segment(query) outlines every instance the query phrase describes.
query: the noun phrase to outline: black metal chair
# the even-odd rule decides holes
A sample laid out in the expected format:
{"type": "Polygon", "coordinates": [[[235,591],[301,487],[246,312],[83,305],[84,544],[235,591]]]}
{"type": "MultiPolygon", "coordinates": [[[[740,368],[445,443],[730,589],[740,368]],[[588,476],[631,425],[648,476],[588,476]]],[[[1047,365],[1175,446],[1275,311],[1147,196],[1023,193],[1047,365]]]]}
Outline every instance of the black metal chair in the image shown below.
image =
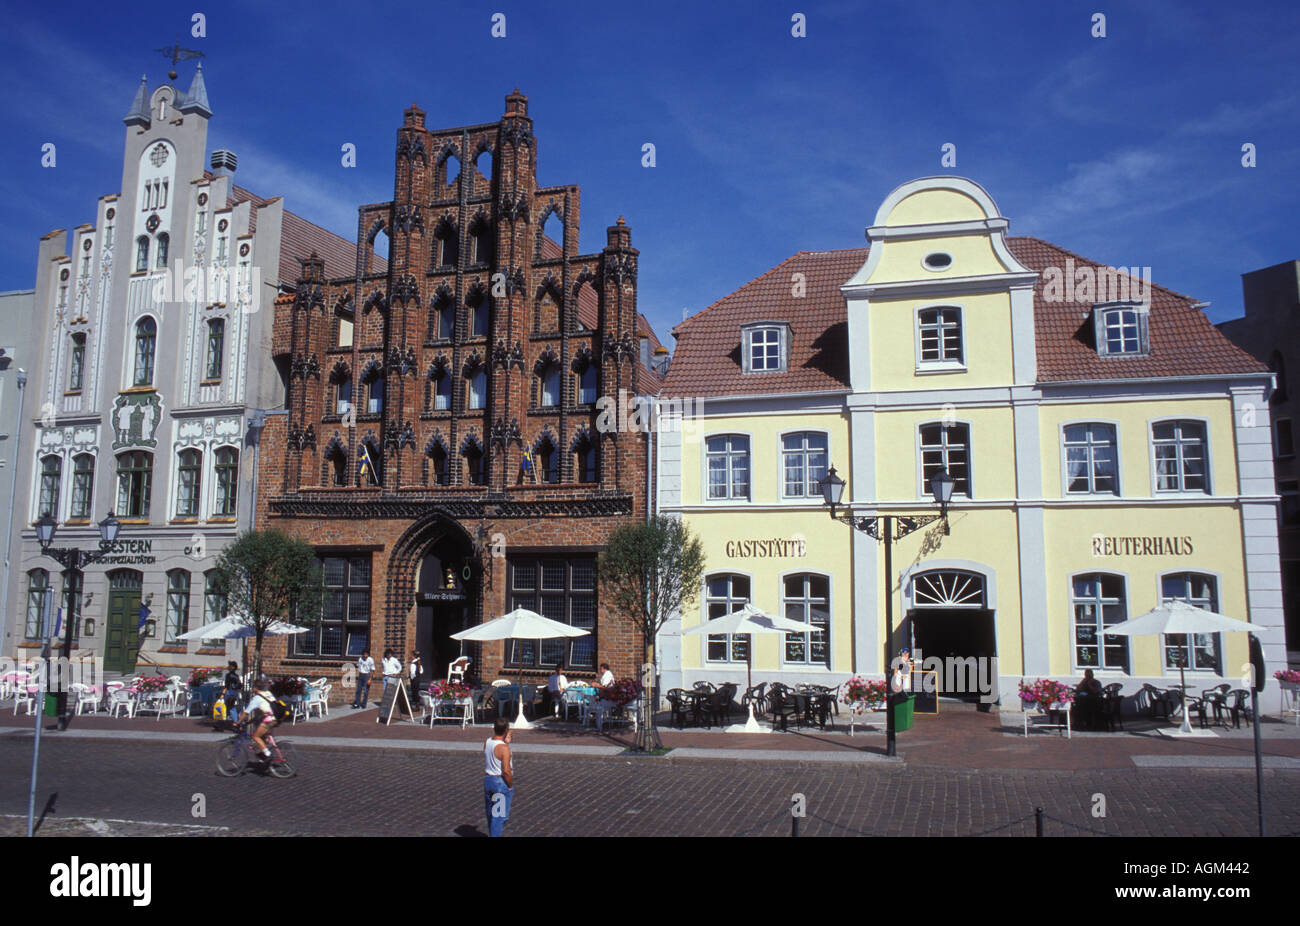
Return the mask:
{"type": "Polygon", "coordinates": [[[693,689],[698,691],[699,690],[710,692],[716,690],[714,685],[710,682],[701,680],[693,683],[693,689]]]}
{"type": "Polygon", "coordinates": [[[1122,689],[1122,683],[1112,683],[1104,686],[1102,690],[1104,696],[1108,697],[1120,694],[1122,689]]]}
{"type": "Polygon", "coordinates": [[[741,699],[741,705],[747,712],[752,701],[755,715],[760,715],[766,712],[766,699],[765,690],[767,683],[761,682],[756,685],[747,688],[741,699]]]}
{"type": "Polygon", "coordinates": [[[1103,695],[1101,716],[1108,732],[1114,732],[1117,724],[1122,729],[1122,714],[1123,698],[1119,691],[1122,686],[1117,684],[1112,686],[1106,686],[1108,690],[1113,687],[1114,691],[1108,691],[1103,695]]]}

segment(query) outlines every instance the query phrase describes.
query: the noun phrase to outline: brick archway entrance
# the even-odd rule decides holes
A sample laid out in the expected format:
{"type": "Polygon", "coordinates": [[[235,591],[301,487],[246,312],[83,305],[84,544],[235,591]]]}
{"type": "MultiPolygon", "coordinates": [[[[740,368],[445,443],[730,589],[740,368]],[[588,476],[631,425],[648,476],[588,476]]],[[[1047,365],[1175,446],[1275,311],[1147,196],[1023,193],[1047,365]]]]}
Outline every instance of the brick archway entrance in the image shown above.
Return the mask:
{"type": "Polygon", "coordinates": [[[481,563],[470,536],[459,522],[438,512],[411,526],[395,547],[390,564],[389,607],[394,620],[389,623],[386,644],[402,648],[403,661],[408,663],[412,651],[419,652],[424,670],[419,683],[421,690],[430,680],[445,678],[450,662],[463,653],[477,659],[478,653],[462,649],[462,644],[451,639],[450,635],[479,622],[482,614],[482,572],[481,563]]]}

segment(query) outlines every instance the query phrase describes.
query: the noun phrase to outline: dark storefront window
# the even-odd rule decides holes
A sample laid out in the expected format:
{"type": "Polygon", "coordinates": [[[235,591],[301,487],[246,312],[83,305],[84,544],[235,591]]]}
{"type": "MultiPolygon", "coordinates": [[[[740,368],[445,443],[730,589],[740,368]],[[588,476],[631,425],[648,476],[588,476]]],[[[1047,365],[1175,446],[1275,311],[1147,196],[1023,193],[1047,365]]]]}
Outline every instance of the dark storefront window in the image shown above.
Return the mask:
{"type": "Polygon", "coordinates": [[[596,665],[596,613],[595,558],[587,556],[563,558],[541,557],[512,558],[509,562],[509,608],[527,608],[553,620],[591,631],[589,635],[572,639],[507,641],[506,665],[518,668],[561,666],[566,669],[593,670],[596,665]]]}
{"type": "Polygon", "coordinates": [[[371,593],[371,557],[366,554],[349,556],[331,555],[320,557],[325,590],[322,620],[318,627],[293,637],[293,655],[344,658],[358,657],[369,644],[371,593]]]}

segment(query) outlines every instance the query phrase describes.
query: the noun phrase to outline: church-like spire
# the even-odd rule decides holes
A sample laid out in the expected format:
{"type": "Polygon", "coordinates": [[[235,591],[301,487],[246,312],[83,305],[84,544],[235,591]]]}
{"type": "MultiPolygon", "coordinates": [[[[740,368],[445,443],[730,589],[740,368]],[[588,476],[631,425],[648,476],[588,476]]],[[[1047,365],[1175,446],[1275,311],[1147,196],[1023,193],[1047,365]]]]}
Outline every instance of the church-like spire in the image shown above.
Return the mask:
{"type": "Polygon", "coordinates": [[[205,117],[211,118],[212,113],[208,99],[201,63],[199,63],[188,91],[177,107],[180,112],[185,113],[195,112],[205,117]]]}
{"type": "Polygon", "coordinates": [[[148,127],[151,123],[146,76],[142,75],[140,84],[128,114],[123,118],[126,125],[140,125],[148,127]]]}

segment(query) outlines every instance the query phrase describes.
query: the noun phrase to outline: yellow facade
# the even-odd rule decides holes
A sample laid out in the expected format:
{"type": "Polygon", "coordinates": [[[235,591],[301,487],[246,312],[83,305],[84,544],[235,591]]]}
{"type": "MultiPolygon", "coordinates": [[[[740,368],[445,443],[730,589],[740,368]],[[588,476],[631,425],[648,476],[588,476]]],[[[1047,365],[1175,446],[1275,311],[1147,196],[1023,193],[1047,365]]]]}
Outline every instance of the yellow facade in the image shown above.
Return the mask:
{"type": "MultiPolygon", "coordinates": [[[[1119,620],[1133,619],[1172,597],[1192,598],[1271,634],[1281,614],[1271,583],[1278,565],[1266,539],[1249,539],[1272,506],[1271,466],[1265,473],[1248,419],[1260,412],[1266,420],[1267,373],[1245,372],[1212,382],[1197,368],[1163,381],[1128,376],[1124,358],[1109,360],[1108,379],[1042,382],[1035,357],[1034,287],[1040,277],[1010,251],[1006,226],[986,192],[962,178],[928,178],[899,188],[878,211],[866,264],[842,286],[847,311],[850,389],[802,398],[756,392],[748,402],[710,411],[681,451],[680,500],[675,509],[704,541],[709,573],[746,576],[752,604],[781,614],[784,577],[807,572],[830,577],[830,665],[819,670],[834,683],[853,673],[881,677],[887,655],[924,637],[951,651],[930,655],[996,655],[996,686],[1003,703],[1014,702],[1019,679],[1046,676],[1077,682],[1084,668],[1093,667],[1103,682],[1121,682],[1127,695],[1146,681],[1172,681],[1179,675],[1165,642],[1157,637],[1100,640],[1100,629],[1119,620]],[[841,520],[833,521],[820,498],[783,498],[781,436],[794,431],[825,431],[829,462],[846,482],[842,505],[857,518],[935,514],[926,476],[936,458],[932,436],[923,456],[922,427],[944,426],[944,467],[956,467],[970,490],[951,499],[947,535],[936,525],[897,539],[887,577],[880,544],[841,520]],[[752,485],[747,499],[709,500],[706,443],[709,435],[745,434],[752,485]],[[920,312],[941,306],[960,331],[961,359],[922,353],[920,312]],[[1158,484],[1154,425],[1181,421],[1193,437],[1166,463],[1164,484],[1158,484]],[[1066,461],[1066,426],[1097,424],[1102,447],[1082,463],[1066,461]],[[736,541],[795,537],[807,541],[798,555],[745,556],[736,541]],[[885,595],[892,596],[895,636],[885,641],[885,595]],[[1118,486],[1110,489],[1104,456],[1109,446],[1118,486]],[[1207,487],[1198,485],[1197,454],[1204,454],[1207,487]],[[1168,467],[1189,487],[1171,490],[1168,467]],[[1085,466],[1088,488],[1079,490],[1079,466],[1085,466]]],[[[1205,686],[1228,680],[1235,688],[1247,658],[1247,635],[1223,634],[1193,657],[1214,661],[1189,670],[1189,682],[1205,686]]],[[[780,634],[754,640],[754,681],[808,678],[811,668],[785,662],[780,634]]],[[[708,661],[703,636],[683,636],[678,677],[683,684],[729,667],[708,661]]],[[[682,616],[682,631],[707,619],[705,596],[682,616]]]]}

